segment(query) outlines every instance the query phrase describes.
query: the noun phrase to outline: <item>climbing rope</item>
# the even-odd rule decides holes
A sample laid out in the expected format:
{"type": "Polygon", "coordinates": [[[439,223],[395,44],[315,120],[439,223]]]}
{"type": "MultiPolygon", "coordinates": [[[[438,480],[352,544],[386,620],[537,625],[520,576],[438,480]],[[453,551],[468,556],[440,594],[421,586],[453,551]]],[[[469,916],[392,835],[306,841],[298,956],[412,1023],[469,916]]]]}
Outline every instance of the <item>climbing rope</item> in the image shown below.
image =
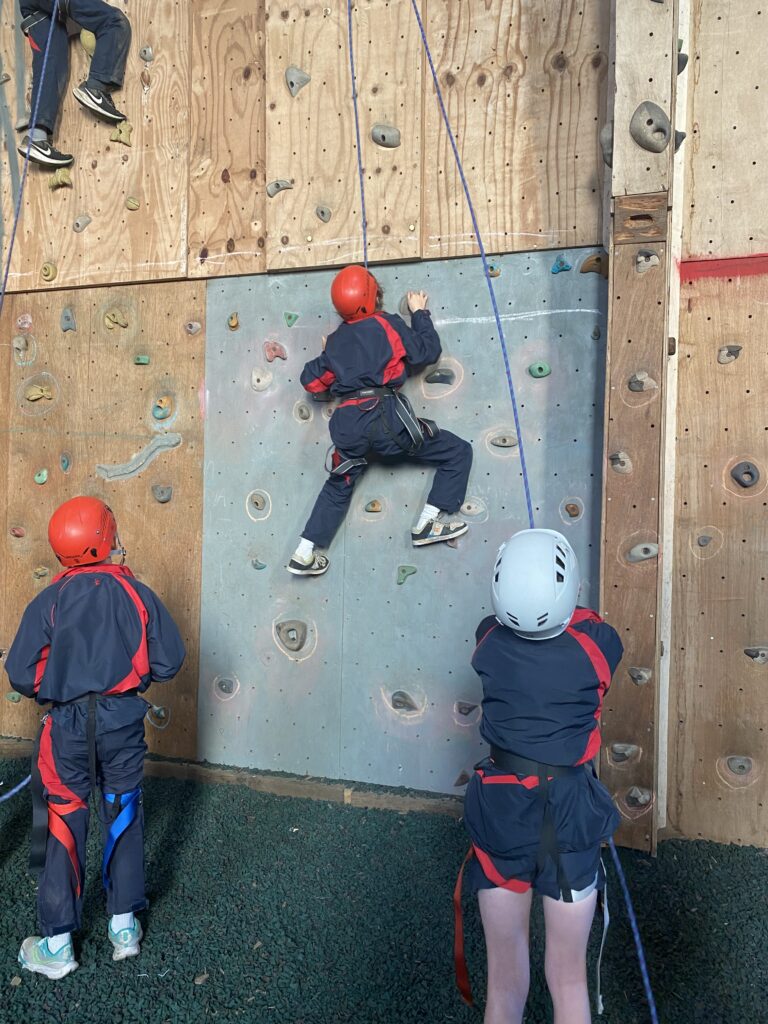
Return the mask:
{"type": "Polygon", "coordinates": [[[646,997],[649,1006],[651,1021],[655,1024],[659,1024],[659,1020],[648,969],[643,945],[631,897],[624,872],[620,862],[617,849],[614,841],[611,836],[609,843],[616,872],[620,882],[638,956],[639,965],[646,997]]]}
{"type": "Polygon", "coordinates": [[[352,95],[355,125],[357,150],[357,159],[361,201],[362,234],[363,238],[363,253],[364,267],[368,270],[367,231],[367,224],[365,200],[364,174],[363,170],[358,108],[358,99],[354,58],[352,10],[352,0],[348,0],[347,6],[348,20],[349,53],[350,61],[352,95]]]}
{"type": "Polygon", "coordinates": [[[28,128],[28,140],[16,204],[13,225],[8,249],[6,265],[2,285],[0,289],[0,315],[2,314],[14,245],[20,216],[24,189],[28,170],[32,138],[32,129],[36,126],[39,106],[53,32],[58,14],[59,0],[53,0],[52,10],[50,15],[51,21],[43,57],[43,62],[34,107],[28,128]]]}
{"type": "Polygon", "coordinates": [[[29,775],[13,788],[6,793],[0,796],[0,804],[1,804],[10,799],[28,785],[31,779],[31,775],[29,775]]]}

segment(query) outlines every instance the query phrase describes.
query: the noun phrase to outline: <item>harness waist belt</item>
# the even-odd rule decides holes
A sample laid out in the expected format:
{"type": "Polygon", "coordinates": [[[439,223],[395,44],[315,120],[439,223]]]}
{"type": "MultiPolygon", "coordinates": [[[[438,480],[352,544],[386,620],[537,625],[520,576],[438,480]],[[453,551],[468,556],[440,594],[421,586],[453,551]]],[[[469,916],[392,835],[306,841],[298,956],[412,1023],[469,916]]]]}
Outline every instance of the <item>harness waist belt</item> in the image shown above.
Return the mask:
{"type": "Polygon", "coordinates": [[[339,396],[344,400],[355,398],[359,399],[374,398],[393,396],[397,394],[396,390],[391,387],[374,387],[361,389],[339,396]]]}
{"type": "Polygon", "coordinates": [[[495,746],[491,744],[490,755],[495,767],[521,776],[553,777],[553,779],[575,775],[584,772],[584,765],[574,766],[553,765],[526,758],[495,746]]]}

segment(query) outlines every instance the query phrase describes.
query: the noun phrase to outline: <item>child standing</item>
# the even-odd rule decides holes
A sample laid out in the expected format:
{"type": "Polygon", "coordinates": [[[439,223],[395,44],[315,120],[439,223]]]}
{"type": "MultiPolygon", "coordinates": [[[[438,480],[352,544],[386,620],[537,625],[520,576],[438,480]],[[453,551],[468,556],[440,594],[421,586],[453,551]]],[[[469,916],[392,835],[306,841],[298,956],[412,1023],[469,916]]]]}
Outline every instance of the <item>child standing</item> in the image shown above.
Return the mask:
{"type": "Polygon", "coordinates": [[[123,564],[111,565],[114,554],[124,557],[113,512],[97,498],[78,497],[64,503],[51,517],[48,532],[50,544],[64,569],[27,607],[5,663],[13,689],[51,708],[43,719],[32,762],[33,828],[30,868],[39,875],[38,912],[41,935],[25,938],[18,957],[21,967],[57,980],[77,968],[70,935],[81,923],[90,791],[101,788],[100,814],[105,842],[102,872],[110,918],[108,933],[115,961],[139,954],[143,930],[133,914],[145,908],[142,785],[145,745],[143,720],[149,704],[139,695],[153,682],[170,681],[180,669],[186,654],[178,629],[158,597],[123,564]]]}
{"type": "Polygon", "coordinates": [[[422,292],[408,292],[407,301],[413,317],[410,329],[400,316],[382,312],[383,293],[374,276],[360,266],[348,266],[336,275],[331,290],[332,301],[343,322],[328,338],[323,353],[305,365],[300,382],[310,394],[327,393],[342,400],[328,423],[334,447],[328,479],[319,495],[287,570],[296,575],[319,575],[327,571],[330,561],[314,547],[327,548],[344,518],[356,482],[365,470],[369,453],[388,460],[406,457],[438,468],[424,509],[412,530],[412,545],[423,546],[456,538],[468,531],[467,523],[442,518],[440,513],[455,514],[464,501],[472,459],[472,445],[448,431],[440,431],[433,422],[417,418],[406,398],[398,393],[408,374],[438,361],[442,347],[427,307],[427,295],[422,292]]]}
{"type": "Polygon", "coordinates": [[[468,863],[470,886],[478,895],[487,948],[488,984],[485,1024],[521,1024],[529,985],[529,917],[533,891],[543,896],[546,933],[545,975],[554,1006],[554,1024],[589,1024],[591,1019],[586,974],[586,949],[599,890],[605,886],[599,851],[618,826],[620,818],[608,792],[595,776],[591,762],[600,750],[600,717],[603,699],[624,650],[617,632],[592,611],[576,607],[580,585],[577,559],[567,540],[555,531],[537,529],[518,532],[500,550],[493,573],[492,597],[495,613],[480,624],[472,664],[483,683],[481,734],[490,745],[490,756],[478,764],[465,796],[465,823],[472,842],[468,863]]]}

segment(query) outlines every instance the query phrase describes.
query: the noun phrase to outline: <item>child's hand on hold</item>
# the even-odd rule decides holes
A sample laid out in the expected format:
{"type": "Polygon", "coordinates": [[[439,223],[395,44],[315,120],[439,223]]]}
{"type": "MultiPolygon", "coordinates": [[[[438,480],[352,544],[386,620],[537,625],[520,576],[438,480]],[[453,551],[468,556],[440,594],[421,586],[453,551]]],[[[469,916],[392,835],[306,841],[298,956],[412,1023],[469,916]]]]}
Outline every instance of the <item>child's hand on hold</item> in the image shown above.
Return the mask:
{"type": "Polygon", "coordinates": [[[420,291],[419,292],[409,291],[406,297],[409,309],[412,313],[418,310],[426,310],[428,302],[428,296],[426,292],[420,291]]]}

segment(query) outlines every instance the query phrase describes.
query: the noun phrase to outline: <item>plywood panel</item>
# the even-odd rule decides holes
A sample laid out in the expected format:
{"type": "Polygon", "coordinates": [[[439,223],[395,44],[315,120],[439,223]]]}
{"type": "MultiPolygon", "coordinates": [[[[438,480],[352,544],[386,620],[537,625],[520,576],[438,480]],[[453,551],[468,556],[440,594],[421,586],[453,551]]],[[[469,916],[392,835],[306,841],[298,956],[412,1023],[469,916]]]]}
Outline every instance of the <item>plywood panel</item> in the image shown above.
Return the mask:
{"type": "MultiPolygon", "coordinates": [[[[24,528],[23,538],[1,537],[9,563],[3,642],[13,635],[24,607],[36,591],[46,586],[58,568],[47,542],[47,521],[58,503],[81,492],[104,498],[115,511],[131,568],[163,598],[181,628],[189,654],[182,673],[170,686],[150,688],[149,699],[169,711],[159,728],[147,727],[150,749],[175,756],[194,756],[198,657],[202,500],[202,422],[198,395],[203,385],[203,331],[191,336],[185,329],[185,321],[204,321],[203,287],[192,283],[13,296],[7,303],[12,326],[19,315],[31,317],[23,366],[11,358],[10,454],[7,478],[7,524],[24,528]],[[156,437],[171,433],[181,435],[179,446],[158,455],[143,471],[128,479],[104,481],[95,467],[125,463],[156,437]],[[49,385],[53,399],[31,403],[24,398],[26,387],[37,382],[49,385]],[[165,395],[172,396],[172,414],[161,422],[151,415],[155,401],[165,395]],[[152,495],[152,485],[173,485],[173,497],[167,504],[159,504],[152,495]],[[63,333],[59,324],[63,306],[70,306],[78,329],[63,333]],[[104,314],[118,309],[127,326],[108,329],[104,314]],[[36,485],[33,475],[45,468],[48,482],[36,485]],[[150,365],[135,365],[135,356],[149,355],[150,365]]],[[[0,734],[31,736],[37,716],[29,701],[16,704],[0,701],[0,734]]]]}
{"type": "MultiPolygon", "coordinates": [[[[132,41],[124,88],[114,98],[133,126],[130,147],[110,140],[112,129],[83,110],[71,94],[71,88],[87,77],[88,59],[77,37],[70,42],[70,82],[65,96],[56,141],[59,148],[76,156],[71,172],[72,188],[49,190],[49,172],[33,166],[28,176],[9,283],[13,291],[49,288],[40,277],[42,264],[50,260],[57,268],[56,287],[184,276],[187,264],[187,218],[189,66],[189,8],[176,0],[136,0],[126,10],[132,26],[132,41]],[[93,219],[82,233],[73,232],[73,221],[84,213],[93,219]],[[139,58],[139,48],[151,44],[155,59],[147,65],[139,58]],[[137,212],[126,209],[126,199],[133,196],[141,203],[137,212]],[[150,77],[148,87],[140,79],[145,69],[150,77]]],[[[5,126],[15,123],[23,103],[18,94],[24,75],[24,61],[30,62],[28,45],[18,45],[14,24],[19,18],[16,5],[4,4],[0,21],[0,50],[5,68],[12,75],[0,98],[0,119],[5,126]]],[[[8,152],[3,161],[2,197],[3,257],[5,261],[16,184],[23,159],[14,146],[21,137],[10,131],[8,152]]]]}
{"type": "MultiPolygon", "coordinates": [[[[349,59],[347,5],[343,0],[314,0],[304,3],[270,0],[267,9],[267,182],[286,180],[293,185],[267,201],[269,270],[362,261],[362,225],[349,59]],[[294,97],[288,89],[284,73],[293,65],[312,77],[294,97]],[[318,205],[331,211],[327,224],[317,216],[318,205]]],[[[392,0],[388,3],[360,3],[354,7],[353,36],[359,100],[361,146],[364,177],[369,260],[391,260],[418,257],[420,250],[421,131],[421,45],[409,0],[392,0]],[[388,125],[400,131],[398,148],[384,148],[371,141],[371,130],[376,123],[388,125]]]]}
{"type": "Polygon", "coordinates": [[[631,553],[640,546],[659,544],[660,459],[662,439],[662,387],[666,347],[665,322],[666,258],[664,243],[651,246],[615,245],[612,256],[607,407],[605,492],[601,600],[604,615],[619,632],[625,647],[625,656],[607,698],[604,713],[602,777],[614,795],[624,820],[619,836],[623,844],[648,849],[653,845],[653,795],[655,787],[655,736],[657,668],[657,615],[658,556],[633,563],[631,553]],[[637,267],[638,254],[652,249],[659,264],[639,274],[637,267]],[[635,745],[639,750],[620,764],[611,749],[614,743],[635,745]],[[638,374],[646,374],[656,386],[644,391],[633,391],[628,384],[638,374]],[[631,806],[633,786],[652,795],[644,806],[631,806]],[[641,682],[632,681],[637,669],[648,670],[648,678],[641,682]]]}
{"type": "Polygon", "coordinates": [[[692,0],[692,51],[688,74],[692,75],[688,96],[689,133],[687,156],[686,209],[684,256],[740,256],[768,251],[768,155],[765,137],[765,88],[763,71],[768,63],[768,9],[758,3],[746,3],[742,0],[692,0]]]}
{"type": "MultiPolygon", "coordinates": [[[[597,243],[601,237],[601,185],[604,165],[599,154],[598,131],[605,100],[610,20],[608,0],[549,0],[530,5],[512,1],[427,0],[425,25],[439,80],[479,220],[480,229],[487,251],[498,252],[597,243]]],[[[425,86],[424,172],[425,192],[423,257],[470,255],[478,250],[450,143],[445,130],[430,76],[425,86]]]]}
{"type": "Polygon", "coordinates": [[[192,67],[190,129],[189,276],[229,275],[264,271],[266,263],[265,185],[265,125],[264,121],[265,57],[264,5],[250,0],[236,0],[223,6],[219,0],[200,0],[191,6],[192,67]]]}
{"type": "Polygon", "coordinates": [[[670,712],[670,825],[685,836],[765,846],[768,840],[764,807],[767,800],[768,666],[745,655],[744,650],[768,645],[768,622],[766,485],[768,474],[765,368],[768,357],[763,311],[768,303],[768,273],[740,276],[751,265],[732,260],[717,267],[704,265],[712,276],[699,276],[701,264],[683,264],[681,294],[677,463],[675,567],[672,668],[673,702],[670,712]],[[732,480],[730,469],[739,461],[750,460],[759,468],[760,480],[747,490],[732,480]],[[718,363],[718,352],[726,345],[742,346],[734,362],[718,363]],[[728,758],[750,758],[751,767],[742,774],[729,768],[728,758]]]}

